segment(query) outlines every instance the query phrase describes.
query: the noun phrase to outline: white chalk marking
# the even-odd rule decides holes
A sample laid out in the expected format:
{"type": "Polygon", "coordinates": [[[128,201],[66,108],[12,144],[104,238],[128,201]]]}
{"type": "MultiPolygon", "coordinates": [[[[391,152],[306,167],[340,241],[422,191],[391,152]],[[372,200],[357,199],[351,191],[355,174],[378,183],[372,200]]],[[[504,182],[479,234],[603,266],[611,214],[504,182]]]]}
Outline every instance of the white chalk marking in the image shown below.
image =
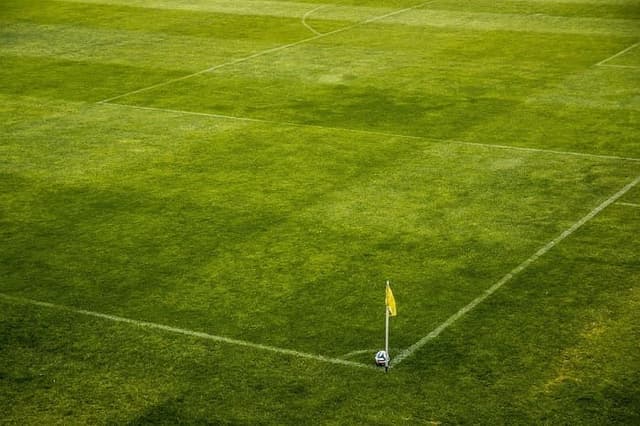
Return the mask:
{"type": "Polygon", "coordinates": [[[103,104],[119,107],[185,115],[189,115],[207,117],[228,120],[249,122],[306,128],[345,132],[388,137],[392,137],[422,140],[460,145],[473,146],[487,148],[550,154],[581,157],[608,160],[640,162],[640,158],[593,154],[567,151],[552,150],[504,145],[473,142],[402,134],[398,134],[368,130],[345,128],[281,121],[243,117],[231,116],[227,115],[162,108],[139,106],[110,102],[103,104]]]}
{"type": "Polygon", "coordinates": [[[140,327],[160,330],[169,332],[228,344],[277,353],[290,356],[309,359],[328,363],[360,368],[365,368],[376,369],[373,365],[368,365],[351,361],[314,354],[266,345],[195,331],[144,321],[137,320],[98,312],[90,311],[52,303],[44,302],[22,297],[18,297],[0,293],[0,299],[16,303],[29,304],[42,307],[55,309],[115,322],[133,325],[140,327]]]}
{"type": "Polygon", "coordinates": [[[323,8],[327,7],[327,5],[321,5],[305,13],[302,18],[302,24],[308,29],[312,32],[317,35],[322,35],[322,33],[321,33],[316,30],[306,22],[307,18],[313,13],[323,8]]]}
{"type": "Polygon", "coordinates": [[[435,338],[455,322],[482,302],[521,272],[559,243],[568,237],[602,211],[621,197],[640,182],[640,175],[612,196],[603,202],[582,218],[519,265],[486,290],[478,297],[450,317],[435,329],[395,357],[393,365],[396,366],[420,349],[431,340],[435,338]]]}
{"type": "Polygon", "coordinates": [[[277,52],[325,37],[347,31],[360,26],[380,20],[422,7],[436,0],[430,0],[420,4],[364,20],[348,26],[344,27],[325,33],[320,34],[301,40],[261,51],[248,56],[222,63],[194,73],[162,82],[135,90],[99,101],[96,103],[107,103],[134,94],[145,92],[153,89],[184,80],[230,66],[245,62],[258,57],[277,52]]]}
{"type": "Polygon", "coordinates": [[[626,53],[631,50],[640,45],[640,42],[638,42],[634,44],[609,57],[597,63],[596,66],[601,66],[610,61],[626,53]]]}
{"type": "MultiPolygon", "coordinates": [[[[623,161],[640,162],[640,158],[606,155],[593,154],[578,152],[543,149],[539,148],[533,148],[494,144],[490,144],[452,140],[438,139],[431,139],[443,142],[460,144],[483,147],[500,149],[542,153],[590,158],[597,159],[623,161]]],[[[429,139],[431,138],[424,138],[429,139]]]]}
{"type": "Polygon", "coordinates": [[[617,205],[620,205],[630,207],[640,208],[640,204],[632,203],[622,202],[618,202],[617,205]]]}
{"type": "Polygon", "coordinates": [[[99,101],[97,103],[107,103],[131,95],[148,91],[156,88],[161,87],[207,73],[218,69],[237,64],[265,55],[276,52],[314,40],[326,36],[333,34],[331,33],[325,33],[325,34],[315,36],[296,42],[283,45],[255,53],[251,55],[216,65],[200,71],[180,77],[168,80],[149,86],[145,87],[122,94],[99,101]]]}
{"type": "Polygon", "coordinates": [[[598,65],[598,66],[603,67],[615,68],[630,69],[640,69],[640,66],[628,65],[607,64],[598,65]]]}

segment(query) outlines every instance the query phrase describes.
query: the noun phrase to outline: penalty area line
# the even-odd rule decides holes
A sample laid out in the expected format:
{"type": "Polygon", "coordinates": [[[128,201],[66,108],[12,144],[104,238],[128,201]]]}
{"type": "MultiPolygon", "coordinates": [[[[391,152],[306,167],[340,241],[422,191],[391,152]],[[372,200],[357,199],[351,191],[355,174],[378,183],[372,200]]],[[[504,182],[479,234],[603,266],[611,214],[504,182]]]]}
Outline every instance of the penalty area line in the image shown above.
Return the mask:
{"type": "MultiPolygon", "coordinates": [[[[640,45],[640,42],[637,42],[632,45],[626,48],[607,58],[597,63],[596,66],[603,66],[608,62],[626,53],[631,50],[640,45]]],[[[612,65],[608,65],[606,66],[610,66],[612,65]]]]}
{"type": "Polygon", "coordinates": [[[145,321],[76,308],[37,300],[0,293],[0,300],[4,300],[13,303],[28,304],[41,307],[59,310],[81,315],[92,317],[119,323],[123,323],[133,325],[142,328],[153,329],[217,342],[277,353],[284,355],[307,359],[328,363],[360,368],[371,369],[375,370],[375,367],[356,362],[309,353],[250,342],[186,329],[145,321]]]}
{"type": "Polygon", "coordinates": [[[144,92],[198,76],[207,73],[226,67],[242,63],[272,53],[278,52],[319,39],[344,32],[371,23],[416,9],[423,7],[436,0],[428,0],[428,1],[406,8],[390,12],[386,14],[372,17],[362,21],[325,33],[319,33],[313,30],[317,35],[294,42],[278,46],[254,53],[248,56],[242,57],[223,63],[183,76],[171,79],[155,84],[105,99],[96,102],[99,104],[104,104],[127,96],[144,92]]]}
{"type": "Polygon", "coordinates": [[[396,366],[419,350],[430,341],[437,337],[446,329],[494,293],[517,275],[526,269],[539,258],[545,254],[559,243],[571,235],[589,221],[610,205],[615,202],[640,182],[640,175],[631,182],[609,198],[603,202],[563,232],[557,237],[548,243],[486,290],[479,296],[450,317],[435,329],[415,343],[397,355],[393,361],[393,365],[396,366]]]}
{"type": "Polygon", "coordinates": [[[600,67],[616,68],[625,69],[635,70],[640,69],[640,66],[627,65],[609,64],[608,64],[597,65],[600,67]]]}
{"type": "Polygon", "coordinates": [[[259,123],[286,126],[344,132],[387,137],[403,138],[441,143],[446,143],[487,148],[549,154],[618,161],[623,161],[640,162],[640,158],[593,154],[576,152],[514,146],[473,142],[403,134],[399,134],[370,130],[357,129],[290,122],[255,118],[232,116],[220,114],[161,108],[142,106],[130,105],[122,103],[109,102],[100,104],[110,106],[183,115],[188,115],[206,117],[224,120],[259,123]]]}

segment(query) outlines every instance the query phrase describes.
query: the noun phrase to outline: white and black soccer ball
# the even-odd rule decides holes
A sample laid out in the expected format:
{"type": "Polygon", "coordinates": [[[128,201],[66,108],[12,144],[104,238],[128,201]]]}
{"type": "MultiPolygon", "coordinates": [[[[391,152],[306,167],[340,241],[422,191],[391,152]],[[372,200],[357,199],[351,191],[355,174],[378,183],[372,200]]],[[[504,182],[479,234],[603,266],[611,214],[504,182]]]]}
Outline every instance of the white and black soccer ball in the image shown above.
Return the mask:
{"type": "Polygon", "coordinates": [[[376,353],[375,358],[375,362],[377,366],[381,366],[382,367],[387,366],[390,359],[389,356],[386,351],[382,350],[381,350],[376,353]]]}

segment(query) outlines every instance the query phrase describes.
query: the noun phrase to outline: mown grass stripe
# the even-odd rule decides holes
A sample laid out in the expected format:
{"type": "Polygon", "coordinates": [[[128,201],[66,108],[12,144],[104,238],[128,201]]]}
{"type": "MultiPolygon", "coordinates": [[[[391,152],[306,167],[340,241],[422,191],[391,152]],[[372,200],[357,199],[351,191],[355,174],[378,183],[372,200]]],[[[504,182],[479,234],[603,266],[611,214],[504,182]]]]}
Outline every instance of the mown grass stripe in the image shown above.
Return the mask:
{"type": "Polygon", "coordinates": [[[0,293],[0,298],[10,302],[27,304],[69,312],[115,322],[133,325],[144,328],[155,329],[202,339],[228,344],[247,347],[254,349],[272,352],[285,355],[352,367],[375,369],[375,367],[364,364],[342,359],[328,357],[321,355],[302,352],[290,349],[282,348],[225,337],[151,322],[138,320],[119,316],[65,306],[48,302],[45,302],[23,297],[12,296],[4,293],[0,293]]]}
{"type": "MultiPolygon", "coordinates": [[[[636,25],[632,19],[613,18],[600,18],[580,16],[563,16],[548,14],[506,13],[498,8],[491,12],[473,11],[473,4],[465,4],[464,10],[448,10],[444,8],[436,8],[420,13],[420,16],[408,16],[382,24],[423,25],[456,28],[469,28],[489,30],[503,30],[548,33],[572,33],[576,34],[587,33],[612,34],[616,32],[637,33],[636,25]]],[[[68,2],[78,3],[136,7],[142,8],[199,12],[209,12],[242,15],[267,16],[297,18],[307,13],[311,4],[302,2],[254,1],[237,1],[227,0],[211,2],[199,1],[190,1],[186,2],[154,0],[150,1],[106,0],[64,0],[68,2]]],[[[329,21],[359,22],[366,16],[382,14],[394,10],[386,7],[324,3],[322,11],[315,18],[329,21]]],[[[584,2],[572,2],[578,7],[584,2]]]]}
{"type": "Polygon", "coordinates": [[[114,64],[144,68],[150,68],[182,74],[209,66],[213,60],[226,60],[233,55],[249,54],[261,45],[257,40],[236,40],[232,41],[217,38],[135,31],[128,29],[108,29],[60,24],[42,24],[26,22],[20,22],[3,25],[0,29],[0,38],[4,39],[0,46],[0,56],[39,57],[107,64],[114,64]],[[215,52],[211,48],[212,44],[216,46],[215,52]]]}
{"type": "Polygon", "coordinates": [[[228,120],[270,124],[282,126],[288,126],[345,132],[390,137],[414,139],[443,143],[509,150],[581,157],[606,160],[640,162],[640,158],[596,154],[535,148],[473,142],[402,134],[396,134],[387,132],[327,126],[281,121],[270,120],[246,117],[240,117],[218,114],[142,106],[132,105],[110,102],[105,102],[101,104],[134,109],[170,113],[182,115],[189,115],[228,120]]]}
{"type": "Polygon", "coordinates": [[[429,9],[404,16],[387,19],[382,23],[423,27],[451,28],[475,31],[504,31],[548,34],[604,35],[637,37],[640,33],[637,21],[633,19],[574,17],[509,13],[499,13],[456,11],[429,9]]]}
{"type": "Polygon", "coordinates": [[[392,364],[396,366],[412,355],[430,341],[437,337],[445,330],[470,311],[485,300],[517,275],[526,269],[539,258],[545,254],[559,243],[571,235],[589,221],[610,205],[615,202],[640,182],[640,176],[637,176],[635,179],[595,208],[554,239],[548,243],[486,290],[479,296],[450,317],[435,329],[395,357],[392,364]]]}
{"type": "Polygon", "coordinates": [[[163,0],[64,0],[65,2],[72,3],[120,6],[124,6],[149,9],[172,10],[187,11],[196,13],[200,12],[211,13],[209,12],[244,15],[258,15],[284,17],[297,17],[309,10],[311,3],[298,2],[265,0],[218,0],[214,1],[206,0],[199,0],[179,1],[171,0],[167,1],[163,0]]]}

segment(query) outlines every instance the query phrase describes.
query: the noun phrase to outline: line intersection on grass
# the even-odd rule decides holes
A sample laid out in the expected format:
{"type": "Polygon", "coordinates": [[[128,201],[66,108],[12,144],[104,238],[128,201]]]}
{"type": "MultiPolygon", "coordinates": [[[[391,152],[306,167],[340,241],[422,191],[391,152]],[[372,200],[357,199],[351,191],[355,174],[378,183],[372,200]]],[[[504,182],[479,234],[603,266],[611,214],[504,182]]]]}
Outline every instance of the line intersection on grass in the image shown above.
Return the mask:
{"type": "Polygon", "coordinates": [[[571,235],[580,228],[609,206],[614,203],[640,182],[640,175],[613,195],[604,201],[554,239],[541,248],[530,257],[524,261],[504,276],[475,299],[466,305],[425,336],[395,357],[393,364],[396,366],[415,353],[430,341],[437,337],[445,330],[489,297],[504,285],[526,269],[538,259],[545,254],[559,243],[571,235]]]}
{"type": "Polygon", "coordinates": [[[348,26],[324,33],[318,33],[314,36],[310,37],[294,42],[257,52],[248,56],[236,59],[220,64],[215,65],[203,70],[180,77],[172,79],[115,96],[98,101],[97,103],[107,103],[131,95],[140,93],[181,81],[226,67],[249,61],[255,58],[287,49],[312,41],[350,30],[354,28],[388,18],[408,11],[418,9],[436,0],[430,0],[410,7],[401,9],[367,19],[348,26]]]}

